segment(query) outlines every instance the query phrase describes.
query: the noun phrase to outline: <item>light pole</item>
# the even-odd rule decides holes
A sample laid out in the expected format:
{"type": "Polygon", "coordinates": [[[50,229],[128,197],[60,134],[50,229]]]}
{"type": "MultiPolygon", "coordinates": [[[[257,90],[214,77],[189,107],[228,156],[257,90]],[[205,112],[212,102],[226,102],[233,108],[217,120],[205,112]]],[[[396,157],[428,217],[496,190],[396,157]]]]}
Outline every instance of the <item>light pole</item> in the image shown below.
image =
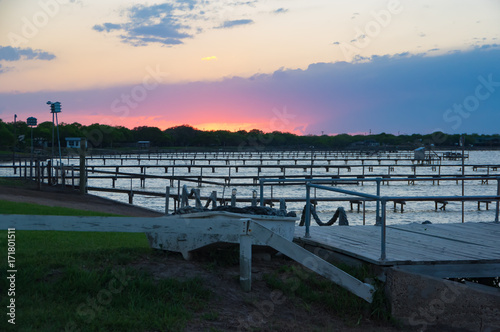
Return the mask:
{"type": "Polygon", "coordinates": [[[37,126],[37,119],[33,117],[29,117],[27,120],[27,125],[31,127],[31,154],[30,173],[30,177],[32,177],[33,158],[34,152],[33,133],[33,127],[37,126]]]}
{"type": "MultiPolygon", "coordinates": [[[[52,116],[53,125],[52,136],[52,153],[51,162],[52,164],[52,159],[54,156],[54,128],[57,128],[57,136],[59,152],[59,163],[60,161],[61,173],[62,171],[62,161],[61,150],[59,134],[58,122],[58,118],[57,114],[61,112],[61,104],[60,102],[56,102],[52,103],[53,102],[49,101],[48,100],[47,105],[50,105],[52,116]],[[54,117],[55,119],[55,124],[54,121],[54,117]]],[[[52,166],[51,168],[51,173],[52,171],[52,166]]]]}
{"type": "MultiPolygon", "coordinates": [[[[16,126],[17,114],[15,114],[14,117],[14,134],[13,151],[13,166],[15,166],[15,151],[17,143],[16,130],[16,126]]],[[[15,171],[15,168],[14,169],[15,171]]]]}

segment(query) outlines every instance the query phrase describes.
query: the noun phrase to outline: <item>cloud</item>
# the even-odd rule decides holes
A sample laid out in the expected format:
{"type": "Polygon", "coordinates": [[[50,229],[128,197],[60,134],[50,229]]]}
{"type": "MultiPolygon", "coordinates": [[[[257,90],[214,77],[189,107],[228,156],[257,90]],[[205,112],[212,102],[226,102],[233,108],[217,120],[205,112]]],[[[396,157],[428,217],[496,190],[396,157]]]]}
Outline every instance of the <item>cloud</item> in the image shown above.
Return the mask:
{"type": "MultiPolygon", "coordinates": [[[[262,130],[298,131],[305,134],[360,132],[414,133],[429,133],[438,130],[448,133],[498,133],[500,94],[500,68],[498,64],[500,48],[490,44],[489,48],[477,48],[464,52],[459,51],[433,56],[422,54],[414,55],[408,53],[375,56],[360,62],[313,63],[305,69],[281,69],[269,74],[258,74],[249,78],[235,77],[213,82],[197,82],[159,85],[156,89],[149,91],[146,98],[137,103],[133,109],[120,99],[123,94],[129,94],[134,85],[95,90],[0,94],[0,99],[7,110],[16,109],[17,115],[38,117],[32,111],[40,108],[40,100],[51,100],[54,95],[65,104],[67,110],[62,116],[64,122],[103,122],[128,126],[165,124],[171,126],[187,123],[193,125],[218,122],[259,123],[262,130]],[[154,118],[156,122],[144,123],[143,115],[154,118]],[[474,97],[478,90],[481,99],[474,97]],[[461,111],[454,106],[462,105],[461,111]],[[90,118],[91,113],[99,114],[90,118]]],[[[39,122],[48,121],[50,113],[39,113],[39,122]]]]}
{"type": "Polygon", "coordinates": [[[0,60],[10,61],[29,60],[52,60],[56,58],[54,54],[40,50],[34,50],[30,48],[22,48],[7,46],[0,46],[0,60]]]}
{"type": "Polygon", "coordinates": [[[286,13],[290,10],[284,8],[281,8],[274,10],[273,13],[277,14],[281,14],[286,13]]]}
{"type": "Polygon", "coordinates": [[[206,61],[217,60],[217,57],[215,56],[210,56],[208,57],[204,57],[200,60],[206,61]]]}
{"type": "Polygon", "coordinates": [[[95,25],[93,26],[93,30],[95,30],[99,32],[104,32],[102,31],[109,32],[115,30],[121,29],[121,25],[117,24],[109,23],[105,23],[101,25],[95,25]]]}
{"type": "MultiPolygon", "coordinates": [[[[228,7],[245,7],[253,13],[257,14],[265,11],[256,8],[259,1],[218,1],[196,0],[172,0],[166,3],[150,5],[137,4],[121,11],[120,15],[125,18],[123,23],[108,22],[94,25],[91,29],[100,33],[115,33],[114,36],[120,38],[122,42],[135,46],[145,46],[154,43],[170,46],[182,44],[188,39],[205,31],[208,22],[217,29],[230,28],[235,26],[251,24],[254,20],[244,19],[229,20],[226,14],[228,7]],[[220,22],[223,16],[225,21],[220,22]]],[[[283,13],[289,10],[284,8],[278,8],[275,13],[283,13]]],[[[235,12],[232,8],[230,12],[235,12]]]]}
{"type": "Polygon", "coordinates": [[[106,32],[119,31],[122,42],[130,44],[134,46],[145,46],[151,43],[157,43],[169,46],[174,45],[182,44],[184,39],[192,37],[192,35],[186,32],[191,27],[181,23],[186,14],[185,11],[191,11],[195,8],[196,1],[190,0],[182,0],[172,4],[168,3],[152,5],[148,6],[144,5],[136,5],[127,9],[124,14],[128,18],[127,22],[122,24],[106,23],[94,26],[93,30],[100,32],[106,32]]]}
{"type": "Polygon", "coordinates": [[[223,22],[224,23],[217,27],[216,27],[217,29],[230,28],[235,27],[233,26],[245,25],[254,23],[254,21],[250,19],[241,19],[239,20],[230,20],[223,22]]]}

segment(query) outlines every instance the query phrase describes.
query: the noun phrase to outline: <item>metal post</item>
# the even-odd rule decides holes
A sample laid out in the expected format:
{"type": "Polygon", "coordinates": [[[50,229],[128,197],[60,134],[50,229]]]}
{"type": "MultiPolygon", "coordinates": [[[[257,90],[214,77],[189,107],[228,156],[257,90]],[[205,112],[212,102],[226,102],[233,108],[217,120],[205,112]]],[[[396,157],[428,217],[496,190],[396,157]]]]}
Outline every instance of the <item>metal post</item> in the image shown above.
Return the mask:
{"type": "Polygon", "coordinates": [[[256,207],[257,205],[257,192],[258,191],[254,190],[252,192],[252,198],[251,205],[252,207],[256,207]]]}
{"type": "Polygon", "coordinates": [[[33,143],[33,126],[31,126],[31,156],[30,173],[30,178],[33,179],[33,156],[34,152],[33,143]]]}
{"type": "Polygon", "coordinates": [[[305,238],[311,238],[309,229],[310,225],[310,212],[311,214],[310,205],[310,182],[307,182],[306,185],[306,203],[305,214],[306,212],[305,221],[305,225],[306,229],[305,234],[305,238]]]}
{"type": "Polygon", "coordinates": [[[231,200],[231,207],[235,207],[236,205],[236,195],[237,189],[235,188],[232,189],[231,200]]]}
{"type": "Polygon", "coordinates": [[[165,203],[165,215],[168,215],[169,207],[170,190],[170,187],[168,186],[166,186],[165,203]]]}
{"type": "MultiPolygon", "coordinates": [[[[55,130],[55,114],[56,113],[52,112],[52,120],[53,124],[52,131],[52,145],[51,150],[52,148],[51,157],[51,167],[52,165],[54,156],[54,147],[55,141],[54,143],[55,138],[55,134],[54,136],[55,130]]],[[[52,177],[52,167],[50,169],[50,173],[52,177]]]]}
{"type": "Polygon", "coordinates": [[[13,157],[12,159],[13,161],[14,173],[16,169],[15,166],[15,151],[17,143],[18,138],[16,136],[16,126],[17,114],[15,114],[14,117],[14,134],[13,151],[13,157]]]}
{"type": "Polygon", "coordinates": [[[80,194],[83,194],[82,195],[87,193],[87,187],[86,166],[86,140],[85,138],[81,138],[80,143],[80,168],[79,175],[80,179],[79,184],[80,194]]]}
{"type": "Polygon", "coordinates": [[[381,234],[381,259],[383,262],[386,258],[386,205],[387,201],[384,199],[382,200],[381,201],[382,207],[381,234]]]}
{"type": "MultiPolygon", "coordinates": [[[[461,141],[460,141],[462,148],[462,197],[466,196],[465,195],[464,176],[465,176],[464,159],[465,141],[465,137],[463,134],[461,137],[461,141]]],[[[464,203],[463,199],[461,203],[462,209],[462,222],[463,224],[465,220],[464,205],[465,201],[464,203]]]]}
{"type": "MultiPolygon", "coordinates": [[[[380,225],[381,221],[380,220],[380,200],[377,199],[376,204],[376,221],[375,225],[380,225]]],[[[380,194],[381,178],[376,178],[376,186],[377,184],[376,194],[379,198],[380,196],[380,194]]]]}
{"type": "MultiPolygon", "coordinates": [[[[497,198],[496,205],[496,209],[495,222],[499,223],[499,216],[500,206],[500,202],[497,198]]],[[[500,177],[497,177],[497,196],[500,196],[500,177]]]]}
{"type": "Polygon", "coordinates": [[[261,178],[260,180],[260,206],[263,207],[264,207],[264,182],[261,178]]]}

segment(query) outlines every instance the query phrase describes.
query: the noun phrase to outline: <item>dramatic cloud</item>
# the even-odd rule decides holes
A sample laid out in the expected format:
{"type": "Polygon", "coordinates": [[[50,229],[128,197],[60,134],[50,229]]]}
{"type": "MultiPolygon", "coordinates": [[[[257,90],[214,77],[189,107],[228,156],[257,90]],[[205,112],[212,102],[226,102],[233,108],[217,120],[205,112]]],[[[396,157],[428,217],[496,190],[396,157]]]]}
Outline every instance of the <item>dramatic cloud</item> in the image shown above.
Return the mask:
{"type": "Polygon", "coordinates": [[[253,20],[249,19],[242,19],[238,20],[232,20],[226,21],[221,25],[216,28],[220,28],[218,29],[226,28],[231,28],[235,26],[251,24],[254,23],[253,20]]]}
{"type": "MultiPolygon", "coordinates": [[[[130,127],[145,125],[165,127],[183,124],[190,124],[201,128],[208,123],[240,124],[249,123],[265,131],[294,131],[300,134],[340,133],[379,132],[395,133],[429,133],[439,130],[448,133],[498,133],[500,120],[500,69],[498,62],[500,50],[497,46],[483,49],[478,48],[467,52],[454,52],[438,56],[401,54],[389,56],[376,56],[359,62],[315,63],[304,69],[282,69],[270,74],[261,74],[248,78],[235,77],[216,82],[197,82],[193,83],[160,85],[144,94],[133,96],[140,90],[140,85],[86,91],[10,94],[0,94],[0,99],[7,110],[15,110],[18,115],[29,116],[47,100],[56,99],[63,102],[66,110],[61,121],[72,122],[121,124],[130,127]]],[[[44,113],[39,118],[50,116],[44,113]]]]}
{"type": "Polygon", "coordinates": [[[0,46],[0,60],[10,61],[29,60],[51,60],[55,59],[55,55],[44,51],[38,50],[34,50],[30,48],[22,48],[7,46],[0,46]]]}

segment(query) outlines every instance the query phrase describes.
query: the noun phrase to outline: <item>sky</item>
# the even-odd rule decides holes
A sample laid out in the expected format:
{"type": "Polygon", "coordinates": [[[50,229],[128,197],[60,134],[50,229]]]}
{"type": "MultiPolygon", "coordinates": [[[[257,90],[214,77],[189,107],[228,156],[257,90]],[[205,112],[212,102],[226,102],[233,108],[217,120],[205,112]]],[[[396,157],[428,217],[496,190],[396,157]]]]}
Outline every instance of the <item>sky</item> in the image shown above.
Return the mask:
{"type": "Polygon", "coordinates": [[[160,1],[86,0],[0,0],[0,120],[12,123],[15,113],[22,122],[32,115],[41,123],[52,119],[47,101],[59,101],[62,105],[59,122],[88,124],[97,123],[128,127],[153,126],[163,129],[185,124],[204,130],[242,130],[285,131],[302,135],[391,133],[395,135],[431,132],[497,134],[500,126],[500,0],[385,1],[371,0],[178,0],[160,1]]]}

